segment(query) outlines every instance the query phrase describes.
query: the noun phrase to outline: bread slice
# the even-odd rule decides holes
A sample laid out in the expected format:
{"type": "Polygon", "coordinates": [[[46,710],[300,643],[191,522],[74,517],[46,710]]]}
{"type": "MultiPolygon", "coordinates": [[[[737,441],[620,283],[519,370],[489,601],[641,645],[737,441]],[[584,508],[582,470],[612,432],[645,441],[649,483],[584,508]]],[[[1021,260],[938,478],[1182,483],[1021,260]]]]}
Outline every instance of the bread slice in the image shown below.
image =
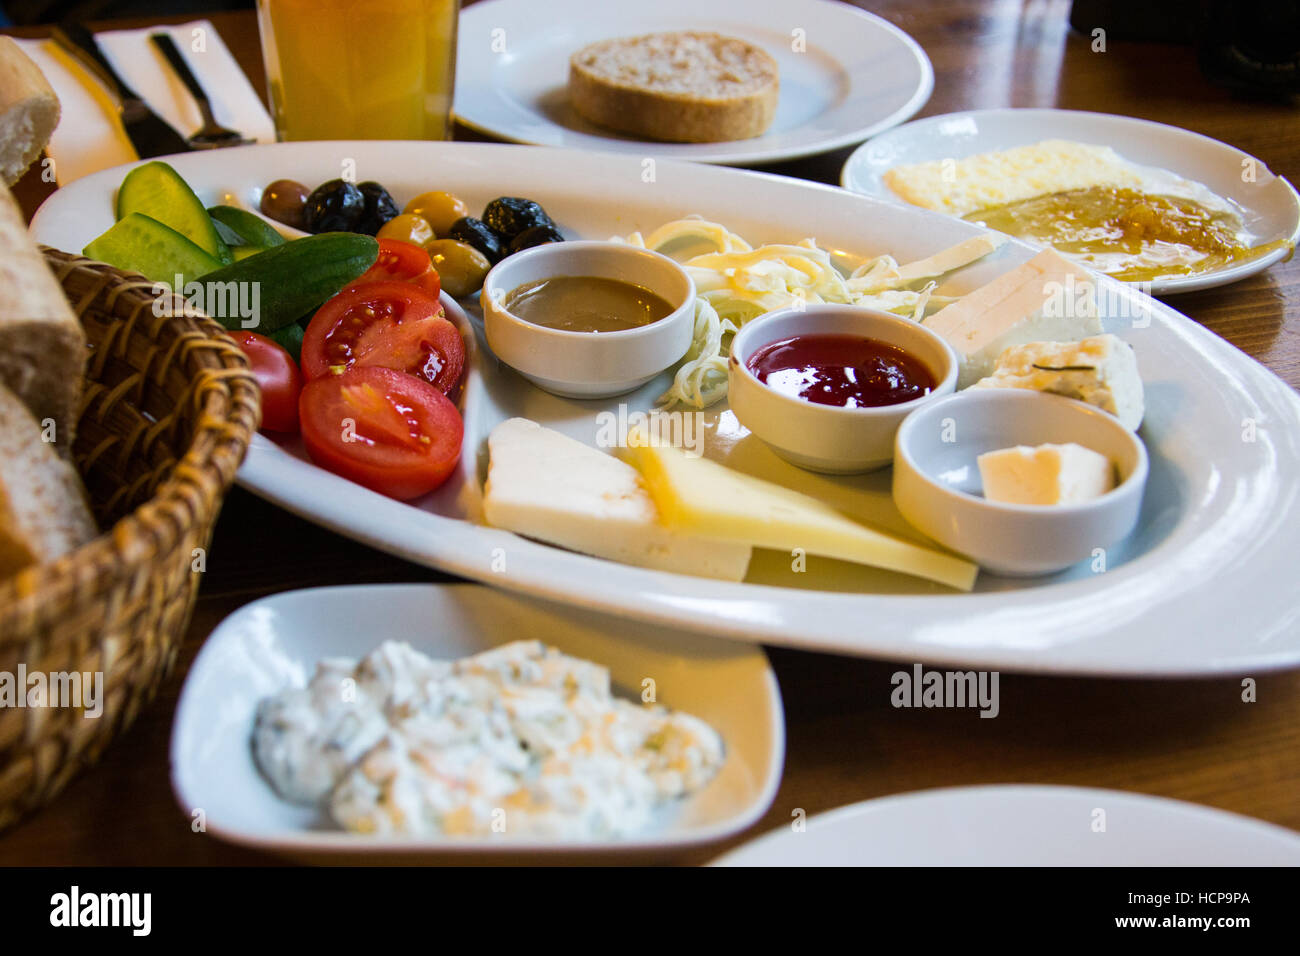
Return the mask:
{"type": "Polygon", "coordinates": [[[53,419],[57,446],[66,458],[70,453],[80,406],[83,374],[88,352],[85,333],[38,248],[31,240],[18,206],[6,187],[0,185],[0,383],[12,390],[26,405],[38,422],[53,419]]]}
{"type": "Polygon", "coordinates": [[[52,444],[44,440],[42,428],[12,391],[0,385],[0,578],[9,576],[30,565],[51,562],[93,539],[97,531],[80,478],[72,465],[57,454],[52,444]]]}
{"type": "Polygon", "coordinates": [[[773,120],[779,96],[778,63],[765,51],[746,41],[709,32],[670,32],[601,41],[583,48],[571,57],[568,90],[576,112],[593,123],[638,137],[671,142],[716,142],[752,138],[765,132],[773,120]]]}
{"type": "Polygon", "coordinates": [[[41,71],[11,37],[0,37],[0,177],[7,186],[18,181],[47,145],[60,119],[60,102],[41,71]]]}

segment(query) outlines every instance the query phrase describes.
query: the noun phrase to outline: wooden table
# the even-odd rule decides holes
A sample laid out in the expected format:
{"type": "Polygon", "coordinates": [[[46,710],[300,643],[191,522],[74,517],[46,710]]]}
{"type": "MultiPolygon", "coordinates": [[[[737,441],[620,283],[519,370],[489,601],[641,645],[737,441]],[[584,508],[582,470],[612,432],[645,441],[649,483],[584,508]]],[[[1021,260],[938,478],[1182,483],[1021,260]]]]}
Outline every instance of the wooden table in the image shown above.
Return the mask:
{"type": "MultiPolygon", "coordinates": [[[[1256,676],[1257,703],[1242,703],[1239,677],[1190,681],[1093,680],[1001,675],[1001,716],[983,721],[973,711],[893,709],[888,702],[893,664],[771,649],[786,705],[788,742],[784,782],[766,819],[734,841],[675,857],[678,862],[699,863],[742,840],[788,823],[797,808],[812,814],[868,798],[931,787],[998,782],[1052,783],[1118,788],[1200,802],[1300,829],[1300,672],[1256,676]]],[[[274,859],[193,833],[169,790],[167,744],[178,691],[194,654],[216,623],[245,603],[267,594],[299,587],[363,582],[447,580],[436,572],[375,552],[291,516],[237,489],[224,507],[196,611],[177,666],[155,701],[94,768],[81,775],[54,803],[0,836],[0,864],[263,864],[274,859]]],[[[1237,100],[1202,79],[1191,48],[1110,41],[1106,53],[1092,53],[1089,41],[1067,28],[1068,3],[1003,4],[990,0],[861,2],[913,34],[932,58],[936,75],[935,93],[921,115],[999,106],[1078,108],[1126,114],[1182,126],[1237,145],[1294,182],[1300,182],[1300,126],[1295,109],[1237,100]]],[[[1180,296],[1174,305],[1268,366],[1294,387],[1300,385],[1300,263],[1299,259],[1227,288],[1180,296]]],[[[254,16],[241,12],[212,18],[256,87],[266,89],[254,16]]],[[[835,182],[849,150],[768,168],[804,178],[835,182]]],[[[18,190],[29,216],[48,188],[30,176],[18,190]]]]}

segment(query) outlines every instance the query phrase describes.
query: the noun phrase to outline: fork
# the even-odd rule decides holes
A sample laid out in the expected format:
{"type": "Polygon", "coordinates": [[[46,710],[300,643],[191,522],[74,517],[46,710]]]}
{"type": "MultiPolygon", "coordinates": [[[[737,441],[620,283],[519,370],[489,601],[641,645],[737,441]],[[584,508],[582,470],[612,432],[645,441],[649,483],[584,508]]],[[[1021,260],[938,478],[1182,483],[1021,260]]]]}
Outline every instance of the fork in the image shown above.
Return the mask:
{"type": "Polygon", "coordinates": [[[203,126],[187,140],[193,149],[211,149],[248,144],[255,141],[246,138],[239,132],[219,125],[214,118],[209,99],[170,35],[165,33],[155,33],[150,36],[150,40],[161,52],[196,102],[203,118],[203,126]]]}

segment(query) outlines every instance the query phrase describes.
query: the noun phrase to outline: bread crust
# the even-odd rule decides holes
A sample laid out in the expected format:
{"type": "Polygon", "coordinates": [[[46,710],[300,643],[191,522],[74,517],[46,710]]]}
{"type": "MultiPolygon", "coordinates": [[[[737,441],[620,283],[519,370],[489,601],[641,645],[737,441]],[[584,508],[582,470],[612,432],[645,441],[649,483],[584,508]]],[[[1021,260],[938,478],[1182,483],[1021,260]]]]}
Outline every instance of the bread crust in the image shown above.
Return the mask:
{"type": "Polygon", "coordinates": [[[98,533],[81,480],[71,463],[61,458],[44,438],[41,427],[14,393],[0,385],[0,579],[31,565],[52,562],[94,538],[98,533]]]}
{"type": "Polygon", "coordinates": [[[581,49],[571,57],[568,86],[572,106],[581,116],[598,125],[635,136],[669,142],[716,142],[751,138],[763,134],[772,123],[779,98],[779,74],[777,64],[766,52],[746,41],[710,33],[680,32],[602,41],[581,49]],[[683,47],[683,55],[695,57],[674,74],[657,77],[653,51],[675,46],[683,47]],[[709,73],[736,74],[723,86],[710,82],[709,73]],[[700,57],[712,58],[701,64],[700,57]]]}
{"type": "Polygon", "coordinates": [[[39,68],[22,50],[12,38],[0,36],[0,131],[0,177],[6,185],[12,185],[20,179],[46,146],[60,119],[60,103],[54,91],[39,68]]]}
{"type": "Polygon", "coordinates": [[[51,418],[55,424],[56,446],[65,457],[70,456],[81,399],[83,377],[88,352],[85,333],[38,248],[31,240],[16,202],[6,187],[0,186],[0,383],[8,387],[21,399],[39,423],[51,418]]]}

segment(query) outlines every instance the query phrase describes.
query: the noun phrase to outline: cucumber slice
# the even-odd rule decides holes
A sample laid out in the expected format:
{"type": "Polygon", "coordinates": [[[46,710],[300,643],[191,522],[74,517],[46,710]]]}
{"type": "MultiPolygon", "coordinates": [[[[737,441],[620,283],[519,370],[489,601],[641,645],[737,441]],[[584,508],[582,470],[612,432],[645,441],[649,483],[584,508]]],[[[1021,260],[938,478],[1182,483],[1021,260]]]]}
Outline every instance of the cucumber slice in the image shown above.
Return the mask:
{"type": "Polygon", "coordinates": [[[116,212],[119,221],[131,213],[139,213],[154,219],[180,233],[224,265],[234,261],[229,247],[222,239],[207,211],[187,183],[166,163],[154,160],[128,172],[118,190],[116,212]]]}
{"type": "Polygon", "coordinates": [[[164,224],[139,213],[129,213],[112,227],[85,247],[82,254],[122,269],[141,273],[152,281],[173,286],[177,275],[181,276],[181,288],[191,281],[222,267],[220,262],[185,236],[164,224]]]}
{"type": "Polygon", "coordinates": [[[236,244],[266,248],[282,245],[286,242],[285,237],[263,219],[255,214],[237,207],[225,205],[210,207],[207,211],[224,237],[227,232],[237,237],[236,244]]]}
{"type": "Polygon", "coordinates": [[[212,286],[220,284],[228,291],[228,301],[251,307],[256,295],[256,316],[223,310],[218,297],[206,305],[206,311],[229,329],[246,328],[268,336],[314,310],[370,268],[377,260],[379,245],[375,238],[358,234],[334,232],[305,237],[257,253],[206,275],[203,282],[212,286]],[[254,317],[256,324],[244,324],[254,317]]]}

